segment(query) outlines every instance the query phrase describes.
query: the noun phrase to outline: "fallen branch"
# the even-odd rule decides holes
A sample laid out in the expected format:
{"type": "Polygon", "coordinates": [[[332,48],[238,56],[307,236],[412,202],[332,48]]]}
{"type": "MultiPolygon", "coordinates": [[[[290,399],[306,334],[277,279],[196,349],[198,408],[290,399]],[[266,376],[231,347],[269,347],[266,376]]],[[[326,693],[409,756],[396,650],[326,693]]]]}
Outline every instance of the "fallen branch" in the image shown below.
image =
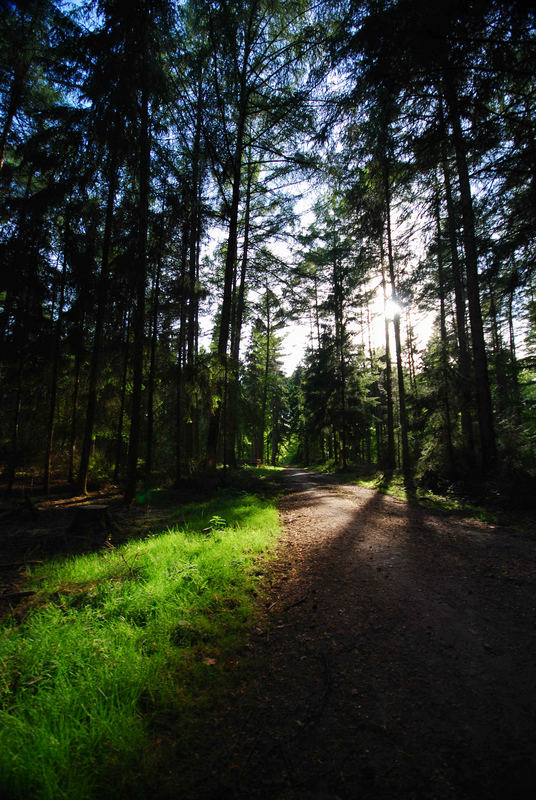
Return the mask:
{"type": "Polygon", "coordinates": [[[306,596],[286,606],[282,609],[282,612],[285,613],[292,609],[301,605],[307,601],[308,597],[306,596]]]}
{"type": "Polygon", "coordinates": [[[37,591],[31,590],[24,591],[12,592],[5,593],[0,596],[3,599],[17,599],[29,596],[35,595],[37,591]]]}
{"type": "Polygon", "coordinates": [[[137,558],[138,558],[139,552],[136,552],[136,553],[132,562],[133,563],[129,563],[122,552],[120,554],[121,558],[128,568],[130,572],[131,578],[134,579],[135,577],[134,570],[133,568],[137,558]]]}

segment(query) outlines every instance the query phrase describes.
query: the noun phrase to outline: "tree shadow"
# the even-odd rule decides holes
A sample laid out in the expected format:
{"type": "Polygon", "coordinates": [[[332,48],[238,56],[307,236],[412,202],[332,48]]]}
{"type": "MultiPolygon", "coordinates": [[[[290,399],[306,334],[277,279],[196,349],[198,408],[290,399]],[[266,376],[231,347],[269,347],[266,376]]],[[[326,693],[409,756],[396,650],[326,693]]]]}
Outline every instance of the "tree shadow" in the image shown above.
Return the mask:
{"type": "Polygon", "coordinates": [[[528,539],[514,546],[494,533],[434,514],[410,503],[359,487],[348,487],[338,505],[326,480],[307,472],[306,481],[319,487],[290,495],[282,511],[292,518],[285,555],[270,574],[268,615],[252,634],[245,660],[247,675],[240,690],[218,713],[226,722],[208,759],[228,797],[324,797],[479,798],[525,797],[536,768],[536,761],[529,745],[536,733],[536,699],[532,671],[536,650],[525,589],[513,593],[510,581],[490,585],[488,572],[498,559],[519,578],[530,547],[528,539]],[[301,514],[305,529],[298,535],[301,514]],[[234,764],[234,771],[221,764],[234,764]]]}

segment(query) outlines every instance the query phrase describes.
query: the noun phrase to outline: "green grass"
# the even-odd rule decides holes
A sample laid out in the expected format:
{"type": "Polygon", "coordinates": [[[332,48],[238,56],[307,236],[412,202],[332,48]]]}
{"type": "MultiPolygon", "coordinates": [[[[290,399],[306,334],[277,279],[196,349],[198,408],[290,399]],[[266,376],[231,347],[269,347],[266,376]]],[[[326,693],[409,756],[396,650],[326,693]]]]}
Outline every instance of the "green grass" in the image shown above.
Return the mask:
{"type": "Polygon", "coordinates": [[[166,731],[174,746],[187,748],[193,714],[210,706],[214,693],[229,677],[233,656],[254,619],[256,586],[255,564],[272,550],[279,529],[275,505],[245,492],[223,490],[210,501],[181,508],[176,512],[183,524],[114,550],[52,562],[28,573],[26,585],[37,590],[34,607],[22,622],[14,618],[4,622],[0,644],[0,795],[12,798],[67,799],[138,796],[141,785],[154,786],[159,744],[166,731]]]}
{"type": "Polygon", "coordinates": [[[378,473],[365,477],[359,477],[353,476],[352,482],[358,485],[374,489],[379,492],[411,503],[415,503],[424,508],[441,513],[448,513],[462,516],[466,516],[486,522],[498,524],[507,524],[511,522],[511,517],[501,512],[480,506],[453,495],[442,495],[434,493],[421,487],[416,487],[410,494],[404,484],[403,476],[397,473],[387,476],[382,473],[378,473]]]}

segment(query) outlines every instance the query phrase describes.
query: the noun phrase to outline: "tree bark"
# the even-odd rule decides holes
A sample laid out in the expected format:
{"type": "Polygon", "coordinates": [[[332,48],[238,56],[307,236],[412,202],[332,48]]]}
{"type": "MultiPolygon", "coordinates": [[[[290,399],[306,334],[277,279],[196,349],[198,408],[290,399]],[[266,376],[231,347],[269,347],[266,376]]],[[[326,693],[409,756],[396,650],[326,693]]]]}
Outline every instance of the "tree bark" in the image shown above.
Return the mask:
{"type": "MultiPolygon", "coordinates": [[[[412,488],[413,484],[408,435],[408,420],[406,406],[406,396],[403,371],[400,329],[400,314],[395,312],[393,320],[397,367],[399,412],[402,454],[402,470],[407,488],[412,488]]],[[[397,293],[392,242],[391,219],[391,200],[389,170],[387,154],[385,154],[383,166],[384,199],[385,203],[388,265],[393,300],[396,304],[398,298],[397,293]]]]}
{"type": "Polygon", "coordinates": [[[270,362],[271,352],[270,346],[271,342],[271,319],[268,287],[265,287],[266,307],[266,346],[263,385],[261,406],[260,425],[258,433],[258,451],[261,461],[264,461],[264,442],[266,415],[268,392],[268,382],[270,362]]]}
{"type": "Polygon", "coordinates": [[[339,363],[340,383],[341,421],[340,420],[341,443],[341,448],[340,452],[342,461],[341,465],[344,470],[347,466],[347,442],[346,419],[346,364],[344,351],[345,337],[344,312],[344,291],[339,271],[339,265],[336,258],[333,264],[333,281],[335,316],[335,338],[337,354],[339,363]]]}
{"type": "MultiPolygon", "coordinates": [[[[224,275],[224,282],[217,350],[217,355],[220,366],[227,366],[227,350],[229,341],[232,309],[233,286],[236,280],[236,268],[238,244],[238,223],[241,194],[242,160],[244,152],[248,97],[246,81],[251,44],[250,38],[251,30],[251,20],[255,11],[252,5],[250,24],[245,34],[244,51],[239,71],[238,105],[237,124],[232,157],[232,194],[229,215],[229,225],[224,275]]],[[[208,472],[214,472],[216,468],[221,411],[221,401],[216,403],[209,421],[206,452],[206,467],[208,472]]]]}
{"type": "Polygon", "coordinates": [[[448,345],[445,306],[445,289],[444,270],[441,235],[440,199],[437,191],[435,201],[436,231],[438,253],[437,257],[439,293],[440,297],[440,330],[441,352],[441,367],[444,422],[447,450],[448,468],[450,472],[453,468],[454,456],[452,438],[452,426],[449,394],[448,345]]]}
{"type": "MultiPolygon", "coordinates": [[[[187,330],[184,335],[184,339],[187,344],[187,352],[184,357],[184,363],[190,376],[195,376],[197,367],[198,353],[198,321],[199,303],[197,286],[198,282],[201,227],[201,200],[202,184],[201,139],[203,120],[203,77],[201,72],[198,79],[196,118],[191,162],[192,166],[191,184],[189,198],[189,238],[188,269],[187,314],[187,330]]],[[[199,446],[198,439],[199,411],[196,405],[190,404],[189,418],[184,423],[184,454],[189,472],[197,460],[199,446]]],[[[186,303],[186,295],[182,302],[186,303]]]]}
{"type": "Polygon", "coordinates": [[[115,454],[115,459],[113,475],[113,482],[118,483],[122,457],[123,441],[123,431],[127,378],[128,373],[129,351],[130,325],[130,318],[128,312],[126,314],[126,321],[123,326],[124,334],[124,344],[125,350],[124,355],[121,388],[120,408],[119,413],[116,437],[115,454]]]}
{"type": "Polygon", "coordinates": [[[89,377],[88,398],[84,434],[76,489],[79,493],[86,494],[92,441],[96,412],[98,384],[100,369],[100,356],[106,300],[109,278],[109,260],[115,197],[117,181],[117,172],[115,157],[110,155],[107,196],[101,263],[97,292],[97,305],[95,329],[89,377]]]}
{"type": "Polygon", "coordinates": [[[70,434],[70,448],[68,481],[72,484],[74,481],[74,466],[76,443],[76,432],[78,413],[78,404],[80,385],[80,376],[83,345],[83,333],[85,314],[83,314],[80,324],[80,340],[76,351],[75,362],[75,368],[73,392],[70,434]]]}
{"type": "Polygon", "coordinates": [[[447,215],[447,221],[454,289],[456,326],[458,345],[458,354],[460,378],[460,417],[462,436],[466,453],[466,457],[474,454],[473,420],[471,410],[473,404],[471,387],[472,383],[471,368],[471,361],[467,341],[465,313],[466,306],[463,274],[458,255],[458,247],[456,225],[456,218],[447,153],[447,132],[443,112],[442,98],[440,97],[439,109],[441,133],[441,158],[447,215]]]}
{"type": "Polygon", "coordinates": [[[138,214],[138,249],[134,322],[133,367],[133,384],[128,456],[124,496],[125,503],[129,503],[134,499],[138,475],[138,457],[140,448],[142,391],[145,329],[145,310],[149,198],[150,178],[149,95],[147,69],[147,42],[143,42],[143,77],[141,89],[140,144],[139,205],[138,214]]]}
{"type": "Polygon", "coordinates": [[[392,367],[390,345],[389,321],[385,315],[386,313],[387,290],[384,261],[384,254],[383,235],[380,242],[380,256],[382,279],[382,287],[384,299],[385,351],[385,381],[386,403],[387,448],[385,456],[385,465],[387,469],[392,470],[396,467],[395,450],[394,427],[394,418],[392,388],[392,367]]]}
{"type": "Polygon", "coordinates": [[[241,337],[245,306],[245,293],[249,243],[251,191],[252,179],[252,166],[248,161],[248,172],[245,199],[244,226],[244,237],[242,249],[241,265],[239,281],[234,304],[234,312],[232,316],[230,357],[231,365],[231,376],[228,394],[229,405],[228,412],[228,450],[225,461],[232,467],[236,467],[236,447],[238,407],[239,373],[239,364],[241,337]]]}
{"type": "MultiPolygon", "coordinates": [[[[188,240],[187,218],[185,217],[183,224],[179,283],[180,309],[180,319],[177,343],[177,367],[175,437],[175,487],[179,487],[183,469],[183,463],[185,456],[185,449],[183,440],[184,394],[184,367],[187,361],[186,350],[187,332],[186,334],[187,316],[186,288],[187,274],[188,240]]],[[[186,457],[191,454],[186,451],[186,457]]]]}
{"type": "Polygon", "coordinates": [[[467,291],[475,374],[476,394],[479,425],[482,470],[484,474],[491,472],[496,463],[496,447],[492,404],[480,300],[477,248],[476,244],[474,211],[467,158],[467,149],[461,122],[458,97],[450,73],[445,72],[445,93],[452,130],[452,137],[456,158],[463,222],[463,239],[466,265],[467,291]]]}
{"type": "Polygon", "coordinates": [[[47,440],[44,466],[43,489],[46,495],[49,491],[49,483],[50,477],[56,406],[58,377],[60,354],[65,289],[66,267],[67,259],[64,251],[63,258],[63,264],[61,277],[60,294],[58,313],[55,328],[54,337],[51,382],[49,402],[49,410],[47,432],[47,440]]]}
{"type": "Polygon", "coordinates": [[[161,252],[157,257],[156,273],[154,277],[152,296],[152,307],[150,361],[147,390],[147,423],[146,460],[145,469],[147,480],[150,481],[152,473],[154,426],[154,399],[156,364],[156,351],[158,335],[158,322],[159,302],[161,259],[161,252]]]}
{"type": "Polygon", "coordinates": [[[22,406],[23,364],[23,359],[20,355],[17,372],[17,387],[12,425],[11,448],[7,471],[7,491],[9,495],[12,491],[13,485],[15,481],[19,452],[19,430],[22,406]]]}
{"type": "MultiPolygon", "coordinates": [[[[243,121],[240,129],[237,134],[237,143],[234,158],[232,199],[230,211],[230,216],[225,265],[223,298],[222,302],[217,350],[219,364],[225,366],[227,362],[227,350],[229,339],[232,308],[232,290],[235,277],[238,243],[238,217],[240,198],[240,190],[243,142],[243,121]]],[[[206,454],[206,463],[207,471],[212,472],[216,470],[217,456],[217,448],[220,428],[221,408],[221,400],[215,406],[209,421],[206,454]]]]}

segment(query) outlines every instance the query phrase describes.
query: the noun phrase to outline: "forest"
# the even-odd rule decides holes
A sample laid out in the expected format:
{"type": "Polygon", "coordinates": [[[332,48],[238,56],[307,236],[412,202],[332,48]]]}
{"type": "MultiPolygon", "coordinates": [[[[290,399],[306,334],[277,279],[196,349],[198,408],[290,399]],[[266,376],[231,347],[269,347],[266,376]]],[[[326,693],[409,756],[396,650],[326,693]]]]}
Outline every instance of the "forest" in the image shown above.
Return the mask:
{"type": "Polygon", "coordinates": [[[244,464],[360,466],[402,475],[407,488],[502,493],[509,502],[529,503],[535,490],[536,420],[536,25],[531,3],[493,0],[379,0],[17,0],[3,0],[0,13],[0,470],[6,491],[69,482],[78,494],[106,481],[119,485],[128,503],[140,488],[167,485],[244,464]],[[288,375],[282,358],[306,336],[307,345],[299,364],[288,375]]]}

